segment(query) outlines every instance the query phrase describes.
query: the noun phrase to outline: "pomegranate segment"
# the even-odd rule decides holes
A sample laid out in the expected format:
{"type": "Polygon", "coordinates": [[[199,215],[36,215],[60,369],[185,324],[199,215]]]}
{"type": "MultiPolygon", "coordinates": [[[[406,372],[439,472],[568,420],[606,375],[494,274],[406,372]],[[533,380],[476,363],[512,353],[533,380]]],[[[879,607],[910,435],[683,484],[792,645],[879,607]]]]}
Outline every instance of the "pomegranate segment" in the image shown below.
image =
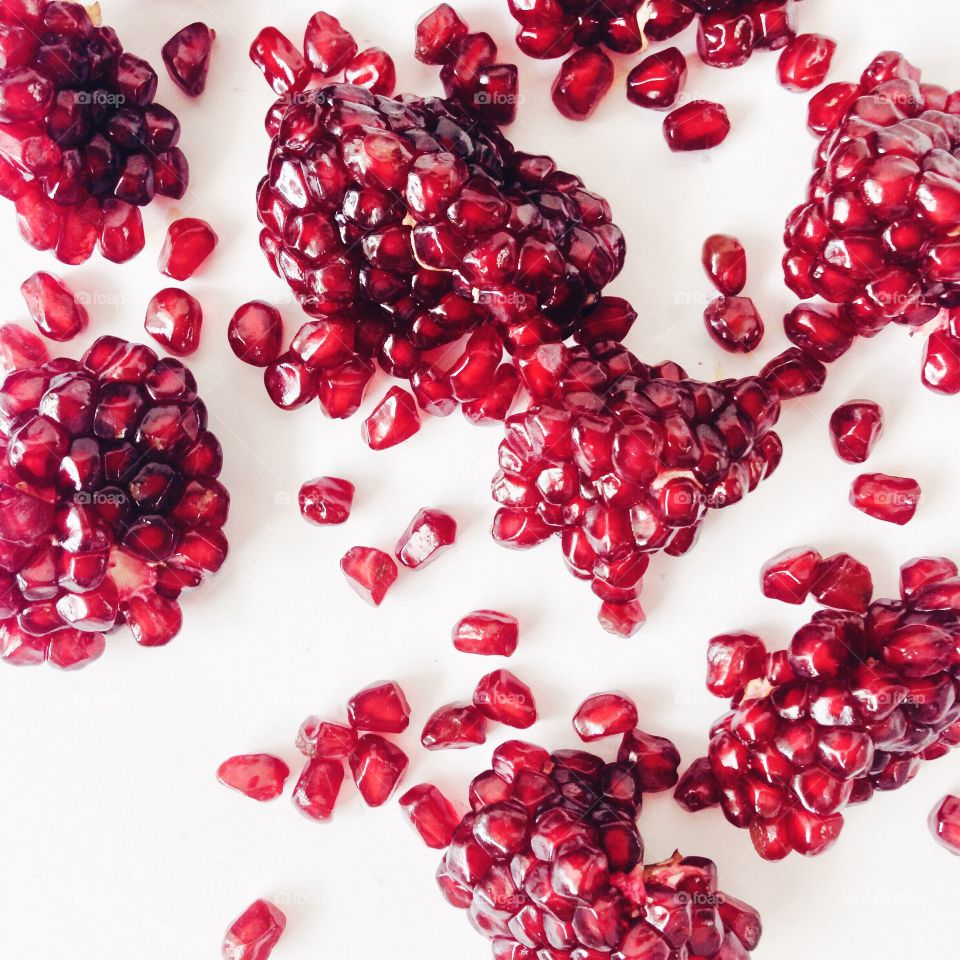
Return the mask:
{"type": "Polygon", "coordinates": [[[855,479],[851,488],[850,501],[857,509],[871,517],[899,525],[905,525],[914,517],[921,497],[921,489],[916,480],[879,474],[863,474],[855,479]]]}
{"type": "Polygon", "coordinates": [[[360,737],[356,749],[350,754],[348,761],[355,783],[366,804],[371,807],[379,807],[386,803],[395,792],[409,764],[407,756],[401,749],[378,734],[370,733],[360,737]]]}
{"type": "Polygon", "coordinates": [[[801,34],[792,39],[783,49],[778,62],[778,78],[781,85],[790,90],[797,92],[806,92],[823,84],[829,71],[836,48],[836,43],[831,38],[817,34],[801,34]]]}
{"type": "Polygon", "coordinates": [[[231,925],[226,932],[221,949],[222,960],[268,960],[285,929],[286,916],[277,906],[265,900],[257,900],[246,909],[231,925]]]}
{"type": "Polygon", "coordinates": [[[937,842],[956,856],[960,856],[960,798],[948,795],[938,804],[930,814],[929,823],[930,829],[937,842]]]}
{"type": "Polygon", "coordinates": [[[192,97],[198,97],[204,92],[208,75],[211,50],[217,33],[202,22],[196,22],[181,29],[163,45],[162,56],[170,78],[183,92],[192,97]]]}
{"type": "Polygon", "coordinates": [[[46,272],[37,272],[25,281],[20,288],[30,316],[42,334],[53,341],[64,342],[74,339],[88,324],[87,310],[79,303],[74,295],[60,279],[46,272]]]}
{"type": "Polygon", "coordinates": [[[395,556],[406,568],[416,570],[431,563],[450,548],[456,540],[457,524],[454,518],[443,511],[425,508],[418,511],[396,545],[395,556]]]}
{"type": "Polygon", "coordinates": [[[820,573],[822,558],[818,551],[806,547],[789,549],[765,562],[761,572],[761,590],[764,596],[785,603],[799,605],[807,599],[820,573]]]}
{"type": "Polygon", "coordinates": [[[158,267],[161,273],[181,282],[191,278],[216,247],[218,240],[217,235],[206,221],[194,218],[185,218],[173,222],[168,229],[167,236],[159,258],[158,267]]]}
{"type": "Polygon", "coordinates": [[[612,735],[625,733],[636,727],[638,716],[636,705],[625,695],[617,693],[594,694],[580,705],[573,718],[573,727],[583,742],[591,742],[612,735]]]}
{"type": "Polygon", "coordinates": [[[866,462],[883,432],[883,412],[879,405],[873,401],[855,400],[841,405],[831,414],[830,425],[831,440],[837,455],[846,462],[858,464],[866,462]]]}
{"type": "Polygon", "coordinates": [[[663,129],[669,148],[675,152],[699,151],[716,147],[725,140],[730,130],[730,123],[725,109],[722,105],[705,100],[693,100],[674,110],[664,120],[663,129]]]}
{"type": "Polygon", "coordinates": [[[461,652],[486,656],[512,656],[516,650],[519,638],[519,623],[515,617],[497,611],[487,610],[477,610],[462,618],[455,626],[453,632],[453,641],[455,648],[461,652]]]}
{"type": "Polygon", "coordinates": [[[201,304],[190,294],[177,288],[166,288],[155,295],[148,304],[144,325],[146,332],[171,353],[177,356],[188,356],[195,352],[199,346],[203,316],[201,304]]]}
{"type": "Polygon", "coordinates": [[[375,548],[358,546],[350,549],[340,561],[340,567],[354,591],[371,605],[379,606],[398,577],[398,569],[394,560],[387,553],[375,548]]]}
{"type": "Polygon", "coordinates": [[[355,491],[354,485],[348,481],[332,477],[318,477],[304,483],[300,489],[298,497],[301,515],[310,523],[316,525],[335,525],[344,523],[350,517],[355,491]]]}
{"type": "Polygon", "coordinates": [[[460,822],[460,818],[450,801],[442,794],[438,788],[430,784],[421,784],[410,789],[398,800],[405,818],[418,833],[425,844],[432,849],[445,849],[452,841],[454,833],[460,822]]]}
{"type": "Polygon", "coordinates": [[[220,765],[217,775],[219,782],[259,802],[265,802],[279,797],[290,772],[288,766],[279,758],[266,754],[253,754],[231,757],[220,765]]]}
{"type": "Polygon", "coordinates": [[[385,681],[370,685],[359,692],[348,701],[347,708],[349,721],[352,727],[359,730],[381,733],[402,733],[409,725],[410,707],[403,691],[398,683],[391,681],[385,681]]]}

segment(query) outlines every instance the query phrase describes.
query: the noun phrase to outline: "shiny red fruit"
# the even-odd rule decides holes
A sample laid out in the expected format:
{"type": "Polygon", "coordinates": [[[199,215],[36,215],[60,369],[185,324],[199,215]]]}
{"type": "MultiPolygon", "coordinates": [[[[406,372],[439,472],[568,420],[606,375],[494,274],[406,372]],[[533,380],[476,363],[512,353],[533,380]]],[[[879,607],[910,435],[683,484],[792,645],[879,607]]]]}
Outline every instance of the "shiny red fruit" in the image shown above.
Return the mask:
{"type": "Polygon", "coordinates": [[[407,568],[416,570],[431,563],[455,543],[457,530],[457,524],[453,517],[443,511],[424,508],[417,513],[396,545],[395,554],[398,560],[407,568]]]}
{"type": "Polygon", "coordinates": [[[915,480],[883,474],[864,474],[855,479],[851,488],[850,501],[857,509],[871,517],[899,525],[905,525],[914,517],[921,497],[921,487],[915,480]]]}
{"type": "Polygon", "coordinates": [[[219,782],[259,802],[264,802],[274,799],[280,795],[290,771],[287,765],[279,758],[266,754],[253,754],[231,757],[220,765],[217,775],[219,782]]]}
{"type": "Polygon", "coordinates": [[[285,928],[286,918],[283,912],[269,901],[257,900],[246,909],[231,925],[225,935],[221,950],[222,960],[268,960],[281,936],[285,928]]]}
{"type": "Polygon", "coordinates": [[[670,149],[676,152],[694,151],[714,148],[725,140],[730,130],[730,124],[725,108],[719,104],[702,100],[694,100],[676,109],[665,118],[663,127],[666,140],[670,149]]]}
{"type": "Polygon", "coordinates": [[[214,250],[218,242],[217,235],[206,221],[194,218],[185,218],[173,222],[168,229],[167,236],[159,258],[158,269],[165,275],[182,282],[194,275],[199,268],[214,250]]]}
{"type": "Polygon", "coordinates": [[[883,428],[883,414],[879,405],[873,401],[855,400],[841,405],[831,414],[830,425],[831,439],[835,450],[841,459],[849,463],[864,463],[869,457],[882,434],[883,428]]]}
{"type": "Polygon", "coordinates": [[[398,577],[398,570],[395,562],[387,553],[375,548],[357,546],[350,549],[341,560],[340,566],[350,585],[360,596],[373,606],[379,606],[398,577]]]}

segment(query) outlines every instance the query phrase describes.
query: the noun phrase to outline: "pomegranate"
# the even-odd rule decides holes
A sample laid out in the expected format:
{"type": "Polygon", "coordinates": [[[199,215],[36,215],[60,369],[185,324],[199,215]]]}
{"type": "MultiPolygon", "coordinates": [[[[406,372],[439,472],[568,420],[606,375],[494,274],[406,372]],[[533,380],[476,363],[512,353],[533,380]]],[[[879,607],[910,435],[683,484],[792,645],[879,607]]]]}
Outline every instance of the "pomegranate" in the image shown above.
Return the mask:
{"type": "Polygon", "coordinates": [[[921,497],[921,488],[914,479],[878,474],[863,474],[855,479],[851,488],[850,501],[853,506],[869,516],[899,525],[905,525],[914,517],[921,497]]]}
{"type": "Polygon", "coordinates": [[[183,28],[167,41],[162,48],[162,56],[170,78],[183,92],[192,97],[200,96],[205,90],[209,68],[209,62],[213,43],[217,33],[202,22],[195,22],[183,28]]]}
{"type": "Polygon", "coordinates": [[[288,766],[279,758],[266,754],[254,754],[231,757],[220,765],[217,776],[221,783],[259,802],[264,802],[277,798],[282,793],[284,785],[290,773],[288,766]]]}
{"type": "Polygon", "coordinates": [[[225,935],[221,950],[222,960],[268,960],[285,929],[286,918],[283,912],[273,904],[264,900],[257,900],[246,909],[231,925],[225,935]]]}

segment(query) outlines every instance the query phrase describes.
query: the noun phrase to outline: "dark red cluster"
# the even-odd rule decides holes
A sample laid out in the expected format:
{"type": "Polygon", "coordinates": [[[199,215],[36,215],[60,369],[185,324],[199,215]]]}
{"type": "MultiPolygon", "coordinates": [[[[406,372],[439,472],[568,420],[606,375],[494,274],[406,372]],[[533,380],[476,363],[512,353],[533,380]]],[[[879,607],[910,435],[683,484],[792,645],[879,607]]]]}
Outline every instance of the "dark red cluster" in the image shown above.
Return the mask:
{"type": "Polygon", "coordinates": [[[709,383],[690,380],[676,364],[648,367],[618,344],[600,343],[591,348],[548,345],[524,350],[517,358],[521,379],[534,401],[528,409],[507,419],[505,440],[500,445],[500,469],[493,481],[493,498],[502,505],[494,520],[493,535],[503,546],[529,548],[555,534],[560,537],[566,565],[575,576],[589,581],[602,602],[600,621],[608,631],[630,636],[645,620],[639,600],[643,579],[653,553],[683,554],[694,545],[708,510],[735,504],[778,467],[783,445],[772,429],[780,415],[780,398],[775,388],[762,377],[709,383]]]}
{"type": "Polygon", "coordinates": [[[786,335],[803,350],[825,363],[843,354],[858,336],[872,337],[892,321],[915,329],[941,317],[940,328],[930,336],[922,379],[930,388],[944,393],[960,392],[960,244],[955,235],[960,216],[960,95],[921,81],[921,73],[898,53],[880,53],[856,83],[830,83],[810,101],[809,127],[821,139],[807,201],[792,212],[786,224],[784,270],[788,286],[802,299],[817,296],[837,306],[828,308],[806,303],[786,316],[786,335]]]}
{"type": "Polygon", "coordinates": [[[918,558],[901,567],[899,599],[873,600],[870,571],[845,553],[822,560],[810,550],[794,552],[792,564],[779,559],[778,575],[792,602],[801,602],[809,593],[830,609],[819,611],[795,634],[787,650],[768,653],[762,639],[750,634],[728,634],[712,639],[708,653],[708,688],[719,697],[732,697],[732,709],[713,726],[708,757],[695,762],[677,787],[677,799],[691,811],[720,803],[729,822],[749,830],[756,850],[767,860],[780,860],[795,851],[807,856],[823,853],[839,839],[846,807],[869,800],[875,791],[897,790],[915,777],[924,761],[940,758],[960,743],[960,582],[957,565],[944,558],[918,558]]]}
{"type": "Polygon", "coordinates": [[[74,265],[88,260],[97,245],[105,258],[121,263],[143,250],[144,238],[140,207],[150,203],[155,195],[182,198],[188,183],[188,164],[178,145],[180,126],[174,113],[154,102],[158,75],[146,61],[124,51],[115,31],[93,22],[85,6],[59,0],[5,0],[0,4],[0,194],[15,202],[20,233],[33,248],[53,251],[60,261],[74,265]]]}
{"type": "Polygon", "coordinates": [[[687,957],[746,960],[762,936],[759,916],[754,909],[720,892],[716,864],[704,858],[675,856],[662,863],[643,866],[643,844],[636,822],[645,790],[664,789],[663,782],[645,786],[645,757],[622,756],[612,764],[581,750],[563,750],[552,754],[533,744],[510,740],[495,751],[492,768],[474,779],[470,791],[471,810],[456,827],[436,879],[450,904],[467,912],[471,924],[491,941],[495,960],[638,958],[656,960],[687,957]]]}
{"type": "Polygon", "coordinates": [[[228,515],[229,494],[217,480],[222,464],[220,444],[207,427],[207,413],[191,373],[176,359],[159,359],[149,347],[103,336],[79,360],[45,360],[41,343],[35,352],[36,365],[24,364],[5,377],[0,396],[0,658],[17,666],[49,662],[63,669],[84,666],[104,652],[104,636],[126,623],[140,645],[155,646],[169,642],[181,629],[180,593],[198,586],[224,563],[228,544],[221,530],[228,515]]]}
{"type": "MultiPolygon", "coordinates": [[[[626,249],[621,231],[611,222],[608,204],[548,158],[518,152],[500,133],[455,101],[406,97],[392,100],[355,85],[332,85],[306,92],[277,119],[267,174],[257,192],[262,247],[275,271],[286,280],[310,319],[265,370],[266,388],[277,405],[290,410],[318,398],[327,415],[346,418],[357,410],[375,363],[392,376],[408,379],[422,411],[444,416],[461,404],[472,421],[503,420],[517,392],[517,378],[503,354],[565,339],[591,323],[600,291],[621,271],[626,249]],[[437,363],[437,351],[467,336],[465,344],[450,361],[437,363]]],[[[396,387],[369,432],[372,441],[385,446],[382,435],[399,415],[408,423],[405,436],[416,430],[417,409],[408,393],[396,387]]]]}

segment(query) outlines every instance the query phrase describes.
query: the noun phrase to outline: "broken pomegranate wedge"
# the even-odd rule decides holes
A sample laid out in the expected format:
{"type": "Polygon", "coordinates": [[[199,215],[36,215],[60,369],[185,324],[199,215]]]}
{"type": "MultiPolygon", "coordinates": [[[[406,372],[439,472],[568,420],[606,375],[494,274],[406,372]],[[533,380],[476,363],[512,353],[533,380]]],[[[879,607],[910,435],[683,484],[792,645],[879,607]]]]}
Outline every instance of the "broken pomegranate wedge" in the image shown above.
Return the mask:
{"type": "Polygon", "coordinates": [[[609,631],[629,636],[644,620],[638,604],[643,578],[653,554],[661,551],[676,557],[694,546],[707,512],[737,503],[778,467],[783,447],[773,430],[780,413],[780,398],[768,382],[756,377],[714,384],[690,380],[677,365],[646,366],[618,344],[602,344],[592,349],[554,345],[531,348],[517,356],[521,377],[534,400],[530,408],[507,419],[505,440],[500,445],[500,469],[493,481],[493,498],[501,505],[493,524],[493,537],[505,547],[530,548],[554,535],[559,536],[566,565],[576,577],[590,581],[595,594],[604,602],[600,620],[609,631]]]}
{"type": "Polygon", "coordinates": [[[860,604],[864,566],[832,557],[822,562],[833,582],[827,597],[839,596],[796,632],[787,650],[768,653],[760,638],[749,634],[715,637],[708,649],[708,687],[720,696],[732,696],[731,710],[713,725],[707,759],[696,762],[681,779],[675,796],[690,811],[720,804],[728,821],[748,830],[757,852],[767,860],[781,860],[794,851],[809,857],[823,853],[839,839],[847,807],[869,800],[875,791],[897,790],[915,777],[924,761],[940,758],[960,743],[960,581],[955,564],[944,558],[917,558],[901,567],[901,597],[860,604]]]}
{"type": "Polygon", "coordinates": [[[139,645],[156,646],[168,643],[181,628],[180,593],[199,586],[224,563],[228,547],[222,529],[228,517],[229,493],[217,480],[222,464],[221,446],[207,427],[207,413],[192,373],[176,359],[159,359],[149,347],[108,336],[99,338],[79,361],[63,358],[12,371],[0,385],[0,659],[17,665],[49,662],[64,669],[84,666],[104,652],[104,636],[126,623],[139,645]]]}
{"type": "MultiPolygon", "coordinates": [[[[625,759],[606,764],[600,757],[577,749],[553,752],[513,740],[495,750],[492,769],[478,775],[470,789],[472,809],[457,825],[436,877],[442,893],[451,905],[466,912],[473,928],[494,942],[495,956],[515,960],[567,956],[589,960],[600,957],[665,959],[684,956],[732,960],[746,957],[758,946],[762,930],[759,914],[751,907],[718,891],[716,865],[706,858],[676,855],[661,863],[643,865],[643,843],[636,823],[644,792],[635,766],[625,759]]],[[[437,833],[430,817],[431,838],[437,833]]]]}
{"type": "Polygon", "coordinates": [[[187,161],[178,146],[181,126],[173,112],[154,102],[158,76],[148,62],[124,51],[115,31],[92,20],[87,8],[77,3],[35,0],[0,4],[0,34],[3,38],[2,61],[6,67],[0,75],[0,164],[8,169],[0,192],[15,203],[19,231],[26,242],[38,250],[51,250],[62,263],[78,264],[89,259],[98,243],[104,257],[120,263],[142,251],[144,239],[140,209],[159,195],[180,199],[185,194],[189,175],[187,161]]]}

